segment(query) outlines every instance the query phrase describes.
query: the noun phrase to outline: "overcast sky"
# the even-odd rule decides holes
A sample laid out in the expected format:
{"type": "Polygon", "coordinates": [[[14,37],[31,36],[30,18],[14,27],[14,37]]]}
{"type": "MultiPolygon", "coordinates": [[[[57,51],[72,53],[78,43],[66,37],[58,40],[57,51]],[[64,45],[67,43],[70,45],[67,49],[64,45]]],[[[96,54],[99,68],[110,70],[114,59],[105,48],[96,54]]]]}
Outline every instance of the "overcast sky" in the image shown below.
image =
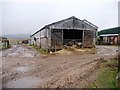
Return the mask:
{"type": "MultiPolygon", "coordinates": [[[[44,26],[53,22],[64,19],[69,17],[74,16],[82,20],[82,19],[86,19],[99,27],[99,30],[118,26],[118,1],[120,0],[2,0],[0,4],[0,12],[2,13],[2,17],[0,14],[0,20],[3,20],[1,21],[0,22],[0,27],[2,31],[2,34],[28,34],[33,33],[40,29],[44,26]]],[[[1,35],[1,31],[0,33],[1,35]]]]}

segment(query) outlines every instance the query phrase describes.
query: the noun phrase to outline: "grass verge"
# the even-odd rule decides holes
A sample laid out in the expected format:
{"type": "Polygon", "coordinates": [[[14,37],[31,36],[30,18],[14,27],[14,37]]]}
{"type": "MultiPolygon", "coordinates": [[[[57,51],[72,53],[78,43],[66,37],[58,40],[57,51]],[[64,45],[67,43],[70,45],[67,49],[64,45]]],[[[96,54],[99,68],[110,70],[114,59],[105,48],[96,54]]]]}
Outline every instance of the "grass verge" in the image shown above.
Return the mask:
{"type": "Polygon", "coordinates": [[[89,87],[94,88],[118,88],[118,80],[117,82],[116,78],[118,71],[118,66],[117,68],[118,64],[118,60],[116,57],[115,59],[111,59],[106,61],[107,62],[102,62],[100,66],[99,73],[95,82],[90,85],[89,87]]]}
{"type": "Polygon", "coordinates": [[[41,48],[40,48],[36,45],[29,45],[31,46],[40,52],[40,53],[46,55],[44,54],[48,54],[48,53],[45,49],[41,48]]]}

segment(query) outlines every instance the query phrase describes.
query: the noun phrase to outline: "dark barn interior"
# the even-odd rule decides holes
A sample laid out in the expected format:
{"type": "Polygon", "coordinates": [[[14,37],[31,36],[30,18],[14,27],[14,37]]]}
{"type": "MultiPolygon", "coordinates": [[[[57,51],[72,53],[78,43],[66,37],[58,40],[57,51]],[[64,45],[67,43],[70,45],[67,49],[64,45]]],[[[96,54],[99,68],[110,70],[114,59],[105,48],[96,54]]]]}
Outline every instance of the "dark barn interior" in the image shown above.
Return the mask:
{"type": "Polygon", "coordinates": [[[69,42],[73,41],[74,45],[75,43],[76,42],[82,42],[83,32],[83,30],[74,30],[76,29],[68,30],[64,29],[63,32],[63,43],[64,45],[69,43],[69,42]]]}

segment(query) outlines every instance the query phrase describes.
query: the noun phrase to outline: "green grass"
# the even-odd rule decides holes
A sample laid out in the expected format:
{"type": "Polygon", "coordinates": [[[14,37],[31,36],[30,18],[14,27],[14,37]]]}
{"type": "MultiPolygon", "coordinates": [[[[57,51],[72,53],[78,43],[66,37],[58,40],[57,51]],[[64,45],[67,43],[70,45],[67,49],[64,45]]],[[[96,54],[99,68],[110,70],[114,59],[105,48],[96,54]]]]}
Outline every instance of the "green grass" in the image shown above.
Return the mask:
{"type": "Polygon", "coordinates": [[[2,50],[2,45],[0,43],[0,50],[2,50]]]}
{"type": "Polygon", "coordinates": [[[96,82],[91,84],[90,87],[95,88],[117,88],[118,87],[118,83],[116,79],[116,76],[118,71],[117,67],[118,63],[118,60],[116,59],[112,59],[110,60],[109,60],[105,62],[103,62],[100,66],[99,73],[97,77],[96,82]]]}
{"type": "Polygon", "coordinates": [[[41,48],[40,48],[36,45],[29,45],[31,46],[37,50],[42,54],[48,54],[48,53],[45,49],[41,48]]]}
{"type": "Polygon", "coordinates": [[[104,87],[113,88],[117,87],[117,84],[115,83],[117,83],[115,79],[116,75],[117,75],[117,71],[115,70],[110,69],[112,68],[107,68],[102,70],[100,75],[98,77],[99,87],[104,87]]]}

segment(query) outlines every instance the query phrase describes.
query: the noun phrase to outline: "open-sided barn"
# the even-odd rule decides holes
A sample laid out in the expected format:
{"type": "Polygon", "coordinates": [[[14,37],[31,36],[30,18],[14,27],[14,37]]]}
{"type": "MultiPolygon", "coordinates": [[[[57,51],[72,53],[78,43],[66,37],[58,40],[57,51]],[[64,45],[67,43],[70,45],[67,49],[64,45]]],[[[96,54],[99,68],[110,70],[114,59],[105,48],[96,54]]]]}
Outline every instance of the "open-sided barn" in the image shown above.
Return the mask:
{"type": "Polygon", "coordinates": [[[100,44],[104,44],[113,45],[118,45],[120,40],[118,39],[120,38],[119,35],[120,31],[120,27],[114,27],[116,28],[111,28],[99,31],[98,34],[98,35],[100,38],[101,39],[97,42],[100,44]]]}
{"type": "Polygon", "coordinates": [[[73,16],[71,17],[57,22],[47,25],[30,36],[31,40],[31,44],[37,45],[41,48],[43,48],[49,50],[62,49],[63,47],[63,45],[70,45],[72,42],[72,44],[76,44],[76,43],[82,47],[91,47],[95,46],[95,42],[96,34],[98,27],[95,25],[84,19],[85,20],[81,20],[73,16]]]}
{"type": "Polygon", "coordinates": [[[119,34],[101,34],[103,35],[99,35],[101,40],[101,44],[116,45],[118,45],[119,34]]]}

